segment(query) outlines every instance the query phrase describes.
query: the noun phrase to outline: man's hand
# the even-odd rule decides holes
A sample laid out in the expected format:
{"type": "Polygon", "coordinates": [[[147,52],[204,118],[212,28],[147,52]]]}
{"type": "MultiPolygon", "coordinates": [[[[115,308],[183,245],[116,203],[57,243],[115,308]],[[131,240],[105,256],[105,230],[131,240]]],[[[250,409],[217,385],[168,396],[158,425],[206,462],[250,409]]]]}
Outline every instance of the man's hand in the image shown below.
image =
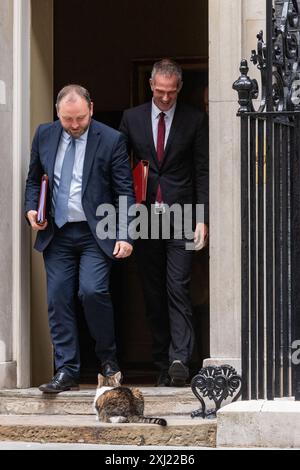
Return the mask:
{"type": "Polygon", "coordinates": [[[37,211],[33,210],[31,210],[27,212],[27,217],[30,223],[33,230],[35,231],[44,230],[47,228],[48,224],[48,222],[46,221],[42,224],[37,224],[36,220],[37,218],[37,211]]]}
{"type": "Polygon", "coordinates": [[[197,223],[194,235],[195,250],[198,251],[205,247],[207,243],[208,239],[208,227],[206,224],[202,223],[197,223]]]}
{"type": "Polygon", "coordinates": [[[130,256],[133,250],[133,249],[132,245],[127,242],[123,241],[117,241],[115,245],[114,251],[113,254],[117,259],[125,258],[130,256]]]}

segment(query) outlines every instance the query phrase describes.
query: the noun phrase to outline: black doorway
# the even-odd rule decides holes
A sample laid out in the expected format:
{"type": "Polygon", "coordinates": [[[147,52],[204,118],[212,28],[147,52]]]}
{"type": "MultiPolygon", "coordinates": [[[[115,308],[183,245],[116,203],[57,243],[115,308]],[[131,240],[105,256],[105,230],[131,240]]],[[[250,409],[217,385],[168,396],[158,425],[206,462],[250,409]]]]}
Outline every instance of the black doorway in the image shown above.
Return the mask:
{"type": "MultiPolygon", "coordinates": [[[[208,81],[208,0],[192,0],[185,2],[178,0],[155,0],[151,2],[138,0],[119,0],[115,2],[106,2],[99,0],[54,0],[54,97],[60,88],[69,83],[79,83],[88,88],[91,93],[95,108],[94,118],[118,129],[123,110],[149,99],[148,78],[152,63],[160,57],[171,57],[180,62],[184,70],[184,86],[181,98],[203,109],[203,90],[208,81]]],[[[135,261],[133,257],[125,262],[115,264],[112,274],[111,287],[115,312],[119,359],[127,381],[133,383],[151,383],[155,380],[151,357],[151,340],[145,317],[142,291],[135,261]]],[[[209,356],[209,318],[208,249],[195,255],[192,288],[197,349],[194,358],[194,369],[199,369],[204,358],[209,356]]],[[[83,383],[95,383],[98,366],[94,353],[94,346],[87,329],[82,313],[79,312],[79,321],[83,383]]]]}

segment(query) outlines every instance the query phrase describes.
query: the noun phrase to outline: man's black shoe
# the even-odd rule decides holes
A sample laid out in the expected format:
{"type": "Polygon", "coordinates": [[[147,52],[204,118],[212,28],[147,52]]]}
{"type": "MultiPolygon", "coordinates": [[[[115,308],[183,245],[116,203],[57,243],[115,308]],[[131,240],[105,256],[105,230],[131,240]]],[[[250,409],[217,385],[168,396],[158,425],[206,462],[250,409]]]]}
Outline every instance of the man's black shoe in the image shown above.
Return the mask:
{"type": "Polygon", "coordinates": [[[53,378],[50,383],[44,384],[39,387],[39,390],[43,392],[44,393],[55,394],[66,391],[73,390],[79,390],[79,388],[78,384],[75,379],[69,376],[66,372],[60,371],[53,378]]]}
{"type": "Polygon", "coordinates": [[[170,376],[171,380],[171,386],[179,387],[181,386],[185,386],[186,382],[187,379],[189,375],[189,371],[187,367],[184,365],[182,361],[178,360],[174,360],[171,365],[168,372],[170,376]]]}
{"type": "Polygon", "coordinates": [[[112,376],[119,372],[120,372],[120,368],[116,362],[110,361],[106,361],[108,362],[103,363],[102,368],[102,374],[107,377],[110,376],[112,376]]]}
{"type": "Polygon", "coordinates": [[[157,386],[159,387],[170,386],[171,379],[170,378],[169,373],[168,375],[168,370],[162,370],[158,378],[156,385],[157,386]]]}

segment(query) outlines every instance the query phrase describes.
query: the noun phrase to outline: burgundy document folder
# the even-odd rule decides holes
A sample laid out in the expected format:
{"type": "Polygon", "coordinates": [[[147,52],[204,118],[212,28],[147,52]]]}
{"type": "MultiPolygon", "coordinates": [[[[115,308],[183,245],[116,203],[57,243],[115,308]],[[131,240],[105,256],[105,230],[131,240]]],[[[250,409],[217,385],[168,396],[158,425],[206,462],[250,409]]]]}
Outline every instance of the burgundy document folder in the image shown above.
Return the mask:
{"type": "Polygon", "coordinates": [[[48,177],[45,173],[42,177],[41,182],[40,192],[37,213],[37,224],[42,224],[45,222],[46,218],[46,205],[47,199],[48,181],[48,177]]]}
{"type": "Polygon", "coordinates": [[[136,203],[140,203],[145,201],[146,199],[147,188],[147,184],[149,169],[149,162],[145,160],[141,160],[135,167],[133,170],[133,175],[134,187],[136,199],[136,203]]]}

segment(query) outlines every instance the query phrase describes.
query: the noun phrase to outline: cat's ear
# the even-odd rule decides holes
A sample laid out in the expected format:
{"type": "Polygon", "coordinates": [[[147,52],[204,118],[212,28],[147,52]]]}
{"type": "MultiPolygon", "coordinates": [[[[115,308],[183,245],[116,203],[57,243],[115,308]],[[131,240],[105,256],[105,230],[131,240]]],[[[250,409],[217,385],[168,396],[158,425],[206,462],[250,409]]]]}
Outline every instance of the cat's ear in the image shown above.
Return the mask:
{"type": "Polygon", "coordinates": [[[98,386],[99,388],[103,386],[104,382],[104,378],[99,372],[98,377],[98,386]]]}
{"type": "Polygon", "coordinates": [[[114,379],[119,383],[121,383],[122,378],[122,374],[121,371],[119,371],[114,375],[114,379]]]}

